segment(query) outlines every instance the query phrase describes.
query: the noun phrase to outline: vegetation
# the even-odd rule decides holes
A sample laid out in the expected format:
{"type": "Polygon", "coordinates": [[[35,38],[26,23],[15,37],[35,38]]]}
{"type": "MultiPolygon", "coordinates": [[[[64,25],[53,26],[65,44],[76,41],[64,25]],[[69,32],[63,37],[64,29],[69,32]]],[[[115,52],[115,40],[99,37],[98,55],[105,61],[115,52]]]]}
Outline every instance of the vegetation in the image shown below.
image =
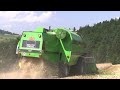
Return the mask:
{"type": "Polygon", "coordinates": [[[18,35],[16,34],[13,35],[13,33],[4,31],[3,30],[1,31],[0,29],[0,70],[6,70],[6,67],[8,71],[10,67],[10,66],[16,62],[17,58],[16,53],[15,55],[16,51],[16,46],[18,41],[17,38],[18,40],[18,35]]]}
{"type": "Polygon", "coordinates": [[[78,35],[79,33],[82,37],[84,41],[85,46],[84,47],[85,51],[88,52],[92,53],[96,59],[96,62],[101,63],[108,62],[112,62],[114,64],[120,63],[120,46],[119,48],[120,44],[120,19],[116,20],[117,19],[112,19],[109,21],[105,21],[98,23],[93,26],[86,25],[85,27],[80,27],[79,31],[78,29],[78,35]]]}
{"type": "Polygon", "coordinates": [[[3,34],[1,35],[6,34],[15,35],[19,35],[8,31],[2,30],[0,28],[0,34],[3,34]]]}

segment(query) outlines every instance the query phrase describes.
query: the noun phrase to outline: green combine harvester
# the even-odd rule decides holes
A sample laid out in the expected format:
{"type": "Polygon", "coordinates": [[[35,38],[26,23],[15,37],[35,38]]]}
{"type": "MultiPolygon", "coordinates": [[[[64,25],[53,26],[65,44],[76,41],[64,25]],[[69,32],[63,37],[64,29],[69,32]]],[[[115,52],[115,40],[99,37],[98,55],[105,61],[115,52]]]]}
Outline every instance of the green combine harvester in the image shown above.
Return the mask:
{"type": "Polygon", "coordinates": [[[38,28],[34,31],[23,31],[22,35],[19,41],[17,46],[16,53],[17,54],[21,57],[42,58],[47,61],[54,63],[57,63],[59,68],[59,76],[62,77],[70,75],[70,73],[81,74],[97,73],[97,69],[96,64],[94,58],[88,57],[86,56],[81,47],[82,41],[82,39],[77,33],[70,30],[59,28],[52,30],[48,30],[44,28],[38,28]]]}

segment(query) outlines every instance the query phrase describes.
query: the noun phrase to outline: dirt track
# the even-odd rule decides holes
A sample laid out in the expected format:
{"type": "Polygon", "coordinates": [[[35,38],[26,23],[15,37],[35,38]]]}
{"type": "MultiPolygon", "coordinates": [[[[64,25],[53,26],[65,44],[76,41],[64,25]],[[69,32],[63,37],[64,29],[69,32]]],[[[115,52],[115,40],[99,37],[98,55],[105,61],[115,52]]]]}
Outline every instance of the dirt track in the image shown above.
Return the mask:
{"type": "Polygon", "coordinates": [[[43,60],[34,61],[37,59],[32,60],[34,59],[31,60],[33,61],[25,62],[27,61],[25,58],[21,60],[22,62],[18,64],[18,63],[12,66],[9,71],[1,72],[0,73],[0,79],[46,79],[46,78],[48,79],[55,78],[56,75],[57,77],[56,72],[57,68],[49,63],[49,65],[46,64],[48,64],[47,62],[43,62],[43,60]],[[52,69],[53,66],[56,70],[53,71],[53,67],[52,69]],[[18,66],[22,67],[23,68],[18,68],[18,66]]]}
{"type": "Polygon", "coordinates": [[[120,64],[114,65],[113,65],[109,63],[107,64],[97,64],[97,66],[99,69],[99,74],[93,75],[86,75],[74,76],[63,78],[66,79],[120,79],[120,64]]]}
{"type": "MultiPolygon", "coordinates": [[[[107,64],[97,64],[98,69],[99,67],[99,72],[101,73],[94,75],[87,75],[71,76],[63,78],[57,78],[53,76],[52,78],[52,76],[47,78],[47,79],[54,79],[54,78],[57,79],[120,79],[120,64],[114,65],[113,65],[109,63],[107,64]]],[[[42,79],[46,79],[46,78],[44,78],[45,72],[46,69],[41,70],[41,72],[39,69],[39,73],[37,69],[38,67],[34,69],[30,69],[28,74],[27,69],[27,65],[26,66],[24,69],[25,70],[18,71],[20,70],[12,70],[8,72],[4,72],[3,74],[3,71],[0,75],[0,79],[42,79]]],[[[51,72],[51,70],[49,69],[46,71],[51,72]]],[[[43,64],[42,62],[40,68],[41,68],[43,64]]],[[[29,63],[28,63],[29,66],[31,64],[29,63]]]]}

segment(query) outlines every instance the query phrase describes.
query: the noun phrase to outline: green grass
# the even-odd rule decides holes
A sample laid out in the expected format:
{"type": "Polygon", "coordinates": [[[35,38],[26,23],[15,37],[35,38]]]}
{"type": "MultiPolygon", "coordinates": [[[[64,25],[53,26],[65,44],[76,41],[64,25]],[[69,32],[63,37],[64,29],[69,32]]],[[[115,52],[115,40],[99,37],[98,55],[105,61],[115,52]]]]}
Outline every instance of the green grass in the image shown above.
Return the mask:
{"type": "Polygon", "coordinates": [[[3,69],[8,68],[13,64],[16,62],[17,58],[16,52],[17,40],[17,36],[11,35],[0,35],[0,70],[3,69]]]}
{"type": "Polygon", "coordinates": [[[12,39],[15,39],[19,36],[15,35],[4,35],[0,34],[0,41],[4,41],[12,39]]]}

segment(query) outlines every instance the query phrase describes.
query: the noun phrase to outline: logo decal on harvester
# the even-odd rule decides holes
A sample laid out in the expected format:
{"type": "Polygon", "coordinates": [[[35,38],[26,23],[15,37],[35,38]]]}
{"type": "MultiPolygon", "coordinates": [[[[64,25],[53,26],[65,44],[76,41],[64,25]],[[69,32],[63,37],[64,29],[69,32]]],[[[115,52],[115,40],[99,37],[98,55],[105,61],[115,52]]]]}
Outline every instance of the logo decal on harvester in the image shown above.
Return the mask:
{"type": "Polygon", "coordinates": [[[30,37],[29,40],[34,41],[34,37],[30,37]]]}

